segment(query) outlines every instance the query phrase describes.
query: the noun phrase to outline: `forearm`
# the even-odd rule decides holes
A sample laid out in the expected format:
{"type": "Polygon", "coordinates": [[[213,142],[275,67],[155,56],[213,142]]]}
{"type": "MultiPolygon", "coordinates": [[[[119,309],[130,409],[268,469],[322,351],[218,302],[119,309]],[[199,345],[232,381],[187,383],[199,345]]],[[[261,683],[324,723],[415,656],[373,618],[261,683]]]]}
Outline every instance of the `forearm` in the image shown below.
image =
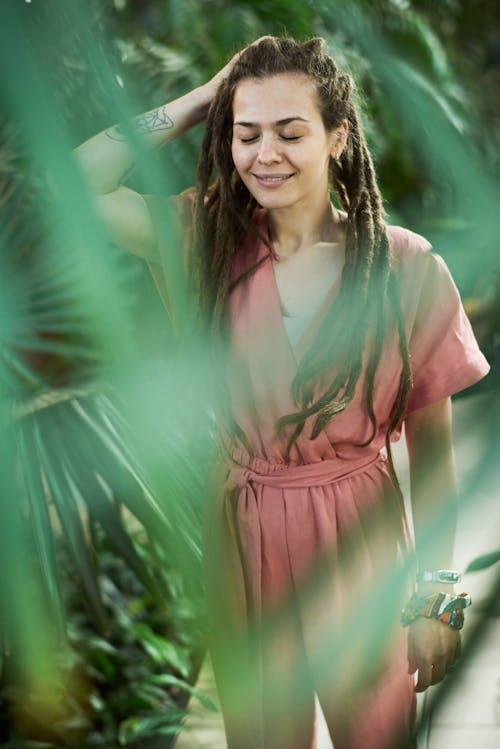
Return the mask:
{"type": "MultiPolygon", "coordinates": [[[[452,443],[451,418],[451,402],[447,400],[414,414],[407,420],[406,431],[410,465],[411,500],[415,537],[415,543],[418,566],[420,570],[431,570],[453,568],[453,557],[455,534],[457,519],[457,496],[455,464],[452,443]]],[[[453,591],[453,586],[440,583],[421,583],[418,588],[423,592],[441,590],[453,591]]]]}
{"type": "MultiPolygon", "coordinates": [[[[74,149],[74,153],[93,191],[97,194],[106,194],[117,189],[125,176],[134,165],[134,152],[126,135],[120,125],[116,125],[101,132],[74,149]]],[[[145,143],[146,147],[153,149],[164,145],[203,120],[208,110],[214,91],[213,85],[208,83],[171,102],[143,114],[133,120],[134,127],[145,143]]]]}

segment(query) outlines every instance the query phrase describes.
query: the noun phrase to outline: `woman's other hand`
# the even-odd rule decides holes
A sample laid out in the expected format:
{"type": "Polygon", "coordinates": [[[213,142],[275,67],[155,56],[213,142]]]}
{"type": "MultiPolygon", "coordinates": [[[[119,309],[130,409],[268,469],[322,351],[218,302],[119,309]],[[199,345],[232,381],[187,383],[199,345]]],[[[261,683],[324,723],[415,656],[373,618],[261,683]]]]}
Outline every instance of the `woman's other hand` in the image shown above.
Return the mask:
{"type": "Polygon", "coordinates": [[[415,673],[418,669],[418,680],[415,688],[416,692],[423,692],[430,686],[443,680],[447,672],[459,656],[461,645],[460,632],[449,627],[446,623],[422,616],[410,625],[409,630],[408,658],[409,662],[409,674],[415,673]]]}

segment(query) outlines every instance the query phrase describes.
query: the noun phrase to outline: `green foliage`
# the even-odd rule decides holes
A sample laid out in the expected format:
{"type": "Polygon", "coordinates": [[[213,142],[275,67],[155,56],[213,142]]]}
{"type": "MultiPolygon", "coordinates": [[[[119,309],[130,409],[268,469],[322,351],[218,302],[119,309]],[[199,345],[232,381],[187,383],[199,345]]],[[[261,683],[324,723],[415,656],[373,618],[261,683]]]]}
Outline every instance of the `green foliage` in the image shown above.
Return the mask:
{"type": "MultiPolygon", "coordinates": [[[[3,218],[0,227],[0,544],[1,556],[0,685],[10,712],[0,715],[0,741],[11,747],[140,746],[151,736],[173,737],[182,722],[188,693],[207,702],[193,687],[202,650],[201,516],[211,458],[210,417],[199,346],[180,345],[158,303],[152,282],[134,259],[123,257],[105,238],[86,187],[69,155],[72,148],[108,125],[165,102],[208,80],[242,44],[269,33],[325,37],[339,63],[350,67],[366,95],[362,103],[366,129],[392,219],[426,233],[449,262],[462,290],[480,300],[477,316],[480,344],[494,356],[499,321],[497,260],[499,145],[495,108],[498,92],[494,53],[482,54],[483,37],[494,52],[494,3],[482,0],[480,14],[452,0],[440,3],[387,0],[346,2],[187,0],[115,0],[16,2],[6,1],[0,31],[0,204],[3,218]],[[65,539],[61,558],[59,534],[65,539]]],[[[192,185],[201,130],[197,127],[153,157],[134,141],[139,166],[128,178],[128,185],[164,196],[192,185]]],[[[499,560],[496,552],[473,562],[468,569],[481,569],[499,560]]],[[[177,302],[182,314],[185,301],[180,291],[177,302]]]]}
{"type": "MultiPolygon", "coordinates": [[[[58,674],[51,687],[57,699],[58,719],[42,721],[36,707],[30,712],[31,695],[18,685],[6,685],[0,693],[3,700],[3,720],[17,716],[16,726],[6,737],[8,747],[31,746],[31,740],[45,738],[54,747],[142,746],[138,741],[164,734],[174,737],[186,715],[186,703],[189,695],[202,700],[206,707],[216,711],[215,705],[191,686],[200,666],[203,650],[203,635],[193,603],[174,590],[167,590],[162,606],[144,587],[125,562],[114,555],[102,532],[98,532],[95,549],[99,560],[99,584],[107,626],[104,634],[99,631],[95,617],[84,604],[75,568],[65,545],[58,541],[58,567],[62,575],[62,588],[67,620],[68,646],[58,655],[58,674]]],[[[174,581],[176,577],[146,551],[148,565],[155,576],[174,581]]],[[[131,540],[144,549],[141,531],[130,531],[131,540]]]]}
{"type": "Polygon", "coordinates": [[[467,567],[466,572],[474,572],[483,570],[487,569],[495,564],[500,561],[500,550],[498,550],[478,557],[471,561],[467,567]]]}

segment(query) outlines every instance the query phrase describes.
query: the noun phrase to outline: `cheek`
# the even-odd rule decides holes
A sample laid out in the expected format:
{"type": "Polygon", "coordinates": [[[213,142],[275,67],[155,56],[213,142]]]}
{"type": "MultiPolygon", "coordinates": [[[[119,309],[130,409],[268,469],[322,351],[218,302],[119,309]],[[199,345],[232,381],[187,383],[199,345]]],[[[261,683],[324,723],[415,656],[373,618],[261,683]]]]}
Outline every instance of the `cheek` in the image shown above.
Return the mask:
{"type": "Polygon", "coordinates": [[[237,146],[233,144],[231,148],[231,151],[233,163],[235,167],[238,172],[240,171],[241,159],[241,155],[237,146]]]}
{"type": "Polygon", "coordinates": [[[244,151],[236,145],[234,145],[231,152],[234,166],[236,170],[240,175],[243,179],[245,172],[251,164],[251,157],[248,149],[244,151]]]}
{"type": "Polygon", "coordinates": [[[231,153],[233,161],[233,162],[236,166],[238,156],[237,153],[237,148],[234,142],[235,141],[231,141],[231,153]]]}

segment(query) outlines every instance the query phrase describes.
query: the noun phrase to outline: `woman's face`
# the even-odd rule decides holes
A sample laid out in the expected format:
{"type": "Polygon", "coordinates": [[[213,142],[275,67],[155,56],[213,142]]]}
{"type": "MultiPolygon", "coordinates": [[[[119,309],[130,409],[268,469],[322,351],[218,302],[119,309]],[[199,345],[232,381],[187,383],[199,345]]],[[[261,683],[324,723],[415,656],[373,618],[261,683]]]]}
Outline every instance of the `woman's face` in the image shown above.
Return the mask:
{"type": "Polygon", "coordinates": [[[303,73],[285,73],[262,79],[245,79],[238,84],[234,94],[233,113],[232,154],[235,167],[243,183],[261,206],[270,209],[297,207],[304,208],[328,200],[328,168],[331,155],[336,158],[345,140],[347,129],[346,123],[331,132],[326,133],[318,107],[316,88],[313,79],[303,73]]]}

